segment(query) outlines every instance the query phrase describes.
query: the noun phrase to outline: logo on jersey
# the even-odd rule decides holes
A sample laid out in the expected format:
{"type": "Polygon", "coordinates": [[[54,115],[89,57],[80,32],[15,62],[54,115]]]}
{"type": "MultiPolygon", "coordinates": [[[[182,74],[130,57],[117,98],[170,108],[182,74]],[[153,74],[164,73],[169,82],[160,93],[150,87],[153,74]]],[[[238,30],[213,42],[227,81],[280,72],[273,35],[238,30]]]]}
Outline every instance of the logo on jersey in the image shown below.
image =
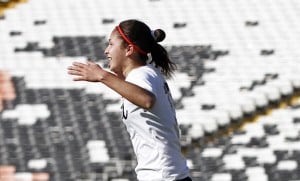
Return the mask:
{"type": "Polygon", "coordinates": [[[128,110],[125,111],[125,107],[123,102],[121,107],[122,111],[122,119],[125,119],[125,121],[128,117],[128,110]]]}

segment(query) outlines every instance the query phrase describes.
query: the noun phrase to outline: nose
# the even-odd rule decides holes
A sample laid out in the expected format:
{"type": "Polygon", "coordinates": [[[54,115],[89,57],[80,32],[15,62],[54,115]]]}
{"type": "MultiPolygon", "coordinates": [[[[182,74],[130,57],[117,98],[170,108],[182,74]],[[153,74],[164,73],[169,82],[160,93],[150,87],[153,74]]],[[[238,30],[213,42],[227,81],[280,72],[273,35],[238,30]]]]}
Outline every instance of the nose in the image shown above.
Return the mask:
{"type": "Polygon", "coordinates": [[[104,51],[104,54],[107,55],[108,55],[109,50],[108,52],[108,46],[107,46],[104,51]]]}
{"type": "Polygon", "coordinates": [[[105,48],[104,53],[106,56],[108,53],[107,48],[105,48]]]}

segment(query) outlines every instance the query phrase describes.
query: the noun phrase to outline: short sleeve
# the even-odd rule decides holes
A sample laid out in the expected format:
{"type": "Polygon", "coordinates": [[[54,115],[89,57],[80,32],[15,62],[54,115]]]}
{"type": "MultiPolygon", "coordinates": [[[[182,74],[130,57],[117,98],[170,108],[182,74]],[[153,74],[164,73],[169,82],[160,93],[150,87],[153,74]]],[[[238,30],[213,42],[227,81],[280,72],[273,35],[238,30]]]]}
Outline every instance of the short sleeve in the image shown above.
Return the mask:
{"type": "Polygon", "coordinates": [[[144,67],[146,68],[140,68],[132,70],[128,75],[126,79],[126,81],[127,81],[145,89],[151,92],[156,95],[155,84],[156,79],[155,76],[155,72],[151,69],[144,67]]]}

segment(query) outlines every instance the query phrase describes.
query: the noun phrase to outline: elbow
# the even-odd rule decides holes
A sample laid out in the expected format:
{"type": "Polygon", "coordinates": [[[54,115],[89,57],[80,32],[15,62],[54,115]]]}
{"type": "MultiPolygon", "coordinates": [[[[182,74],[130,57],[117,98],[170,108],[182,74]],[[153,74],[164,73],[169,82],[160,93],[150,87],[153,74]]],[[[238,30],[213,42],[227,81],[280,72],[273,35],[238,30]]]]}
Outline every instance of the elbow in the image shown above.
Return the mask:
{"type": "Polygon", "coordinates": [[[151,109],[154,105],[156,101],[156,99],[154,95],[150,95],[152,96],[146,96],[146,98],[143,107],[142,105],[143,108],[149,110],[147,109],[151,109]]]}

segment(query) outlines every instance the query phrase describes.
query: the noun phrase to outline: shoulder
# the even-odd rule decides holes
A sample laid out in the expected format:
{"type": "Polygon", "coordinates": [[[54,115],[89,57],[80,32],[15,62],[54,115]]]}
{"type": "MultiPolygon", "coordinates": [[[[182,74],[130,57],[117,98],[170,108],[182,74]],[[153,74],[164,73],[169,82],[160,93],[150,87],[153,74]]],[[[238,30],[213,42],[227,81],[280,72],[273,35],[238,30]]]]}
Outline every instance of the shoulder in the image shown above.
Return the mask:
{"type": "Polygon", "coordinates": [[[154,91],[155,87],[158,87],[155,85],[161,84],[162,80],[161,74],[159,72],[153,65],[146,65],[135,69],[130,72],[126,78],[126,81],[133,83],[152,92],[154,91]]]}
{"type": "Polygon", "coordinates": [[[156,78],[160,76],[158,71],[153,65],[149,64],[149,65],[142,66],[132,70],[128,75],[126,78],[127,81],[134,79],[147,79],[156,78]]]}

